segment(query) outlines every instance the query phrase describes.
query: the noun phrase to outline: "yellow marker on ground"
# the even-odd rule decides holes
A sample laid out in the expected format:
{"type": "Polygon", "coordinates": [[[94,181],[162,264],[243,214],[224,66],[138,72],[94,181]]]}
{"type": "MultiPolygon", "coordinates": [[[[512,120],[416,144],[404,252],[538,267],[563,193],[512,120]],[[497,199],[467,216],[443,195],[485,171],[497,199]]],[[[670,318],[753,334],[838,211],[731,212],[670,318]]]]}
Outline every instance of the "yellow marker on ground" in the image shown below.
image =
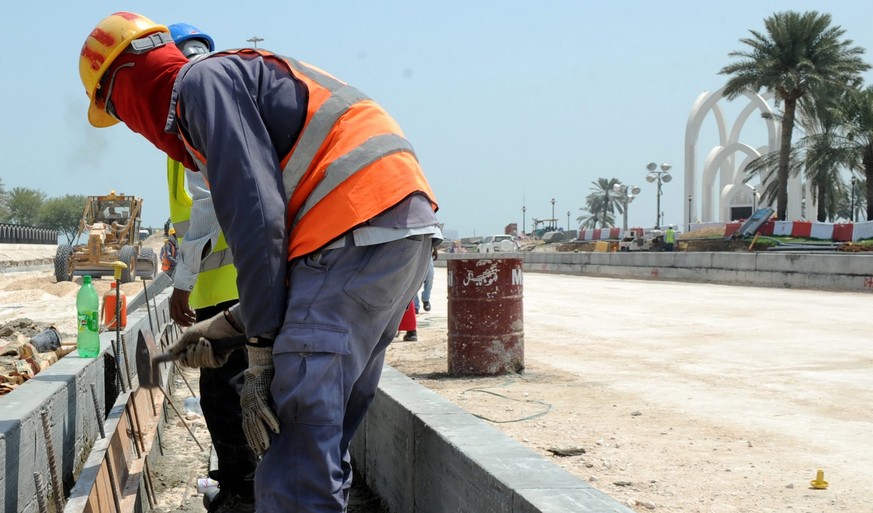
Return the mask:
{"type": "Polygon", "coordinates": [[[818,469],[816,474],[816,478],[810,482],[811,487],[815,489],[826,489],[828,486],[828,482],[823,479],[824,473],[822,469],[818,469]]]}

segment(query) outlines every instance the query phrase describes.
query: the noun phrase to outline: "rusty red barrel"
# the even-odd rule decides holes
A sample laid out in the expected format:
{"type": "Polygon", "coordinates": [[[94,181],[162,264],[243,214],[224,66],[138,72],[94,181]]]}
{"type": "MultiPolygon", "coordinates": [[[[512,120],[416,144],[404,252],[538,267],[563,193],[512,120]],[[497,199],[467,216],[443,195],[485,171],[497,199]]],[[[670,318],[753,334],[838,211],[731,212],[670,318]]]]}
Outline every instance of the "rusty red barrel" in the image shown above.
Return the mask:
{"type": "Polygon", "coordinates": [[[507,258],[495,257],[483,258],[465,257],[460,259],[454,258],[447,261],[448,302],[448,373],[458,375],[492,375],[510,372],[520,372],[524,366],[523,297],[522,258],[507,258]]]}

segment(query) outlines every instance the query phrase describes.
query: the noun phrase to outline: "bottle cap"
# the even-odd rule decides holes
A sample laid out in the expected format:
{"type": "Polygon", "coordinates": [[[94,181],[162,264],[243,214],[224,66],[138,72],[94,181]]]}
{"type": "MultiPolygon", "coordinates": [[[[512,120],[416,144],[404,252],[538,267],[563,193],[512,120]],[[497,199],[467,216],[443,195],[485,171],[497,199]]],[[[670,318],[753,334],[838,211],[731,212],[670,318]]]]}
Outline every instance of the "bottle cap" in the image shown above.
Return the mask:
{"type": "Polygon", "coordinates": [[[90,275],[84,275],[83,278],[83,284],[88,284],[92,282],[92,279],[90,275]]]}

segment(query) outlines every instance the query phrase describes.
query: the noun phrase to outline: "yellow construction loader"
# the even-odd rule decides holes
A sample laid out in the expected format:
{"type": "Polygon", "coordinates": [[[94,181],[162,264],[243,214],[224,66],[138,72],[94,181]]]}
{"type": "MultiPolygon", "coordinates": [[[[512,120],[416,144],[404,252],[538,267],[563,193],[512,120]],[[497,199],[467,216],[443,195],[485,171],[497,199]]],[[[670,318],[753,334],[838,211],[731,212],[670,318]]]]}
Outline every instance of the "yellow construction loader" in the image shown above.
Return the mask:
{"type": "Polygon", "coordinates": [[[58,282],[72,280],[73,276],[90,275],[94,277],[113,276],[114,270],[112,263],[120,260],[128,266],[122,273],[121,280],[124,283],[132,281],[137,277],[144,279],[154,279],[158,269],[157,255],[152,248],[142,248],[140,232],[142,198],[121,194],[111,191],[109,195],[88,197],[73,245],[59,245],[54,261],[55,275],[58,282]]]}

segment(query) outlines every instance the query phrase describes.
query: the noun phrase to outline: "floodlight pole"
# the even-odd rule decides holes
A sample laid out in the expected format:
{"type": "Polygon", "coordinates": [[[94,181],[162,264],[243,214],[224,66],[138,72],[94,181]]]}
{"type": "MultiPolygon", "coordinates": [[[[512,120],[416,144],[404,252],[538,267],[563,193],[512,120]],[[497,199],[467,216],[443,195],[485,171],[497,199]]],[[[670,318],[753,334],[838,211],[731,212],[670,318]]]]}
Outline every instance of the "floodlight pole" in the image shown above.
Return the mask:
{"type": "Polygon", "coordinates": [[[655,229],[659,229],[661,219],[660,198],[662,194],[662,183],[668,183],[672,178],[668,171],[672,166],[667,163],[662,163],[660,166],[660,170],[658,170],[658,165],[654,162],[650,162],[646,167],[649,173],[646,178],[647,181],[651,183],[657,181],[656,218],[655,229]]]}

